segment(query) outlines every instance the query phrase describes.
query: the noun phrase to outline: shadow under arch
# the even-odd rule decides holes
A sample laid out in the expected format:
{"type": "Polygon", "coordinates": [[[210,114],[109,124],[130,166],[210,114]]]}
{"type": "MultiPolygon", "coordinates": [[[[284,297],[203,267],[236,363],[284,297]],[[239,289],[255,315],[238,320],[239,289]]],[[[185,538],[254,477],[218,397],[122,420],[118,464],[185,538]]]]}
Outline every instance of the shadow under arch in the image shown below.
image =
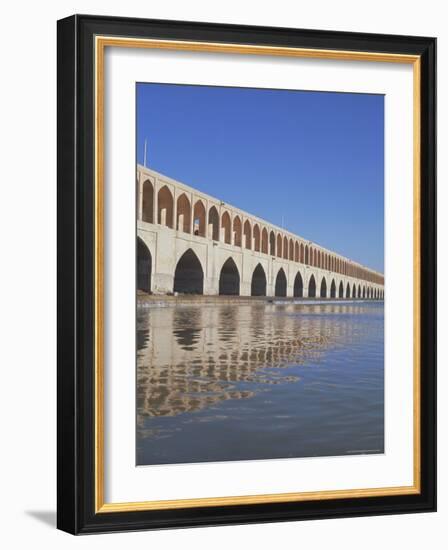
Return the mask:
{"type": "Polygon", "coordinates": [[[311,275],[308,285],[308,297],[315,298],[316,296],[316,282],[314,276],[315,275],[311,275]]]}
{"type": "Polygon", "coordinates": [[[320,293],[320,297],[326,298],[327,296],[327,286],[325,277],[324,276],[321,282],[320,293]]]}
{"type": "Polygon", "coordinates": [[[196,254],[189,248],[180,258],[176,266],[174,280],[174,292],[186,294],[203,294],[203,280],[204,278],[202,266],[196,254]]]}
{"type": "Polygon", "coordinates": [[[251,286],[251,296],[266,296],[267,281],[265,272],[261,264],[259,262],[254,270],[252,277],[251,286]]]}
{"type": "Polygon", "coordinates": [[[236,265],[233,259],[229,257],[223,265],[220,273],[219,284],[219,295],[239,295],[240,291],[240,276],[236,265]]]}
{"type": "Polygon", "coordinates": [[[303,280],[300,271],[298,271],[295,278],[294,283],[294,289],[293,293],[294,297],[303,297],[303,280]]]}
{"type": "Polygon", "coordinates": [[[148,248],[141,238],[137,236],[137,290],[140,290],[149,293],[151,292],[151,284],[152,262],[152,257],[150,252],[148,248]]]}
{"type": "Polygon", "coordinates": [[[333,279],[331,283],[330,290],[330,297],[332,298],[336,298],[336,285],[334,279],[333,279]]]}
{"type": "Polygon", "coordinates": [[[286,297],[287,292],[287,281],[285,273],[282,267],[280,269],[277,274],[275,285],[275,296],[280,297],[286,297]]]}

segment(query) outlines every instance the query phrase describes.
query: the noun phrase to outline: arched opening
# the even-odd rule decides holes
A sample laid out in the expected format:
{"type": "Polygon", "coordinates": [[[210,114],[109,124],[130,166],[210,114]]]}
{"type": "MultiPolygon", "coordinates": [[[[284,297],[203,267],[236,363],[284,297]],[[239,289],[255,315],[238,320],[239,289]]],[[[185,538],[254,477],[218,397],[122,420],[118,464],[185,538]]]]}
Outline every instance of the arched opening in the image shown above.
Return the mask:
{"type": "Polygon", "coordinates": [[[296,262],[299,262],[300,260],[300,247],[298,242],[296,242],[295,245],[295,251],[294,258],[296,262]]]}
{"type": "Polygon", "coordinates": [[[289,244],[289,260],[292,261],[294,260],[294,243],[292,239],[290,239],[289,244]]]}
{"type": "Polygon", "coordinates": [[[189,294],[203,294],[203,272],[201,264],[195,253],[189,248],[181,257],[178,262],[176,267],[174,279],[174,292],[189,294]]]}
{"type": "Polygon", "coordinates": [[[194,235],[205,237],[205,209],[204,205],[200,199],[194,204],[194,220],[193,231],[194,235]]]}
{"type": "Polygon", "coordinates": [[[149,250],[142,240],[138,236],[137,241],[137,290],[140,290],[149,293],[151,292],[151,281],[152,263],[152,259],[151,254],[149,250]]]}
{"type": "Polygon", "coordinates": [[[320,297],[322,298],[326,298],[327,296],[327,286],[326,282],[325,277],[324,277],[321,282],[320,293],[320,297]]]}
{"type": "Polygon", "coordinates": [[[173,197],[169,188],[165,185],[159,190],[158,195],[158,224],[173,228],[173,197]]]}
{"type": "Polygon", "coordinates": [[[301,275],[300,272],[297,272],[294,282],[294,297],[303,297],[303,280],[301,275]]]}
{"type": "Polygon", "coordinates": [[[283,240],[283,257],[284,259],[288,259],[288,240],[286,236],[285,236],[283,240]]]}
{"type": "Polygon", "coordinates": [[[305,263],[304,248],[303,242],[302,244],[301,242],[300,249],[300,261],[302,264],[305,263]]]}
{"type": "Polygon", "coordinates": [[[357,285],[353,284],[352,293],[352,297],[355,298],[356,298],[357,294],[356,293],[356,286],[357,285]]]}
{"type": "Polygon", "coordinates": [[[266,277],[265,272],[261,264],[257,264],[252,276],[251,287],[251,296],[266,296],[267,281],[266,277]]]}
{"type": "Polygon", "coordinates": [[[260,229],[258,225],[259,224],[255,224],[253,230],[254,250],[258,252],[260,251],[260,238],[261,240],[260,233],[260,229]]]}
{"type": "Polygon", "coordinates": [[[223,240],[226,244],[231,244],[231,220],[230,216],[228,212],[224,212],[221,219],[221,223],[223,240]]]}
{"type": "Polygon", "coordinates": [[[189,200],[183,192],[177,199],[177,222],[176,226],[177,230],[182,231],[186,233],[190,233],[191,215],[190,213],[191,209],[191,205],[189,200]]]}
{"type": "Polygon", "coordinates": [[[350,285],[351,284],[347,283],[346,290],[346,298],[350,298],[351,296],[350,285]]]}
{"type": "Polygon", "coordinates": [[[362,298],[365,299],[366,297],[366,290],[365,286],[363,287],[362,298]]]}
{"type": "Polygon", "coordinates": [[[310,247],[309,254],[309,264],[312,266],[314,266],[314,251],[313,247],[310,247]]]}
{"type": "Polygon", "coordinates": [[[330,296],[331,298],[335,298],[336,296],[336,285],[334,279],[333,279],[330,286],[330,296]]]}
{"type": "Polygon", "coordinates": [[[277,274],[275,285],[275,296],[282,297],[286,297],[287,291],[287,283],[286,276],[284,271],[281,267],[277,274]]]}
{"type": "Polygon", "coordinates": [[[143,185],[142,210],[142,220],[149,223],[153,223],[154,194],[154,189],[152,183],[148,180],[146,180],[143,185]]]}
{"type": "Polygon", "coordinates": [[[261,248],[262,253],[268,254],[268,233],[265,227],[262,231],[262,236],[261,241],[262,239],[261,248]]]}
{"type": "Polygon", "coordinates": [[[281,258],[282,256],[282,238],[280,234],[278,234],[277,237],[277,257],[281,258]]]}
{"type": "Polygon", "coordinates": [[[315,275],[311,275],[308,285],[308,297],[316,298],[316,282],[314,276],[315,275]]]}
{"type": "Polygon", "coordinates": [[[360,298],[361,298],[361,287],[362,286],[358,285],[358,292],[357,297],[360,298]]]}
{"type": "Polygon", "coordinates": [[[215,206],[212,206],[209,211],[209,218],[208,222],[209,226],[208,237],[215,241],[219,241],[219,215],[217,210],[215,206]]]}
{"type": "Polygon", "coordinates": [[[234,244],[236,246],[241,247],[242,237],[242,225],[239,216],[235,216],[234,220],[233,221],[234,244]]]}
{"type": "Polygon", "coordinates": [[[341,280],[339,287],[338,297],[340,298],[344,298],[344,290],[342,281],[341,280]]]}
{"type": "Polygon", "coordinates": [[[308,265],[309,263],[309,250],[307,244],[305,247],[305,264],[308,265]]]}
{"type": "Polygon", "coordinates": [[[251,248],[252,233],[251,226],[249,220],[246,220],[244,224],[244,234],[245,248],[250,250],[251,248]]]}
{"type": "Polygon", "coordinates": [[[270,244],[270,255],[275,256],[275,235],[273,231],[271,231],[270,234],[269,238],[270,244]]]}
{"type": "Polygon", "coordinates": [[[237,266],[232,258],[228,258],[224,264],[221,270],[219,281],[219,295],[239,295],[240,289],[240,278],[237,266]]]}

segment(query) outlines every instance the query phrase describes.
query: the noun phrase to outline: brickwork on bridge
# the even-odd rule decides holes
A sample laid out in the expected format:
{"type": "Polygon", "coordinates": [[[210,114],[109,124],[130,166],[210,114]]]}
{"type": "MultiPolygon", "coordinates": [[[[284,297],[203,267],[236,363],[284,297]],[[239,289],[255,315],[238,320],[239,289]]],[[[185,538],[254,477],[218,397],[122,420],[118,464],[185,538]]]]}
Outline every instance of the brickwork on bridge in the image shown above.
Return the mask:
{"type": "Polygon", "coordinates": [[[379,273],[303,238],[155,171],[138,164],[136,195],[137,221],[137,283],[138,289],[155,294],[190,293],[210,295],[270,296],[384,299],[384,276],[379,273]]]}

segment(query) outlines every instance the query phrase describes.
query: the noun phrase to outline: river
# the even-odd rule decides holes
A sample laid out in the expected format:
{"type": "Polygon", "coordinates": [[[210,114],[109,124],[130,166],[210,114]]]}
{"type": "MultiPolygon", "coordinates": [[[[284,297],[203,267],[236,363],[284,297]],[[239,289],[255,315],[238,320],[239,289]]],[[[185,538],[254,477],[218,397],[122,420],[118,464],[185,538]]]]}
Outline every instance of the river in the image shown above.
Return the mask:
{"type": "Polygon", "coordinates": [[[137,465],[330,456],[384,453],[384,308],[382,302],[365,302],[317,304],[278,304],[259,302],[252,304],[199,304],[137,308],[137,465]]]}

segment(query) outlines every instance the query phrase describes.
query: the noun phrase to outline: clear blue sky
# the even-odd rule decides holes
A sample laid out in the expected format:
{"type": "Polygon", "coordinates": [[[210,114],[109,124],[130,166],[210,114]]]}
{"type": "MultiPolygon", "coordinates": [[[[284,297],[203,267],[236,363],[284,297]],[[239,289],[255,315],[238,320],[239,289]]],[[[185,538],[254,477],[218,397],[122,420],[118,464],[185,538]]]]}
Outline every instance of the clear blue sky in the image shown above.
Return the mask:
{"type": "Polygon", "coordinates": [[[143,164],[144,140],[148,140],[148,166],[231,204],[381,272],[384,265],[384,97],[380,95],[252,89],[138,83],[137,88],[137,161],[143,164]]]}

